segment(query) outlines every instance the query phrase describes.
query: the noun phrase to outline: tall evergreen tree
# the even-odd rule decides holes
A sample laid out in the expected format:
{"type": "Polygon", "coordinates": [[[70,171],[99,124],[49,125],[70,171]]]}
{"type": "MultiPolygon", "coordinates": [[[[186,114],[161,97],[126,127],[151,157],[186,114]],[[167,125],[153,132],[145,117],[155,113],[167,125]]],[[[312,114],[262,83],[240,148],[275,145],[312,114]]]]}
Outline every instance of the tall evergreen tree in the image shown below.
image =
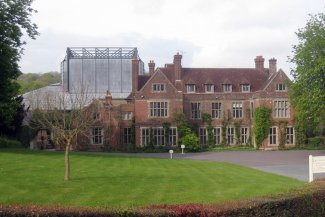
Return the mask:
{"type": "Polygon", "coordinates": [[[30,17],[36,11],[31,8],[32,0],[1,0],[0,3],[0,132],[6,131],[3,128],[11,127],[17,111],[20,105],[19,101],[15,100],[15,96],[17,96],[19,89],[19,85],[14,81],[21,73],[19,69],[18,60],[19,62],[23,49],[23,45],[27,43],[22,38],[24,30],[30,38],[34,39],[38,34],[36,24],[31,22],[30,17]]]}
{"type": "Polygon", "coordinates": [[[322,129],[324,128],[325,120],[325,13],[320,13],[315,15],[310,15],[310,18],[304,28],[298,30],[296,34],[298,38],[298,44],[293,47],[293,56],[289,60],[296,65],[292,72],[294,80],[291,86],[290,97],[296,112],[296,134],[298,137],[298,143],[302,144],[306,142],[306,137],[311,137],[320,134],[322,129]]]}

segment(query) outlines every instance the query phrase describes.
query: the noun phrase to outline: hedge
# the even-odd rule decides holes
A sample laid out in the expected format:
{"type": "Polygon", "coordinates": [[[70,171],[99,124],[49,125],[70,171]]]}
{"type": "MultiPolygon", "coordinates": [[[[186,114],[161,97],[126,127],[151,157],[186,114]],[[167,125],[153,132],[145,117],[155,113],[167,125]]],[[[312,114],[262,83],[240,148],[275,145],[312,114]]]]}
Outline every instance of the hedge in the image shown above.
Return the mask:
{"type": "Polygon", "coordinates": [[[150,217],[158,216],[183,217],[187,216],[204,217],[212,217],[249,216],[264,217],[271,216],[288,217],[292,216],[303,217],[310,217],[325,216],[325,181],[307,184],[291,192],[271,197],[264,197],[251,200],[236,201],[213,204],[191,204],[169,205],[161,205],[151,206],[130,210],[108,210],[93,208],[77,208],[54,206],[18,205],[0,205],[0,217],[25,217],[23,216],[36,217],[50,216],[65,217],[69,216],[82,217],[94,216],[100,217],[104,216],[113,217],[142,217],[146,216],[150,217]]]}
{"type": "Polygon", "coordinates": [[[14,140],[12,140],[5,138],[0,137],[0,148],[21,148],[23,147],[21,143],[21,142],[14,140]]]}

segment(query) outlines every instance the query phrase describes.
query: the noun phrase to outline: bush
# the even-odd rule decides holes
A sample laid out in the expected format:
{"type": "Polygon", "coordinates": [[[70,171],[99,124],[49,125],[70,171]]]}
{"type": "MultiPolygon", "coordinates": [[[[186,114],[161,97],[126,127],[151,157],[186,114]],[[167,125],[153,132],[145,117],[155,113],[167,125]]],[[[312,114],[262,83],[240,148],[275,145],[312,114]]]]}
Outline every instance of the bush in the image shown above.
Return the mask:
{"type": "Polygon", "coordinates": [[[0,136],[0,148],[21,148],[23,147],[21,143],[21,142],[15,140],[11,140],[6,138],[1,138],[0,136]]]}
{"type": "Polygon", "coordinates": [[[17,140],[21,142],[24,147],[28,147],[30,146],[30,142],[36,135],[36,130],[31,128],[30,126],[25,125],[23,126],[22,126],[18,133],[17,138],[17,140]]]}
{"type": "Polygon", "coordinates": [[[320,147],[318,146],[322,145],[322,138],[320,137],[311,137],[313,138],[308,138],[308,146],[315,147],[320,147]]]}
{"type": "Polygon", "coordinates": [[[181,141],[184,146],[185,144],[185,148],[189,151],[194,152],[200,151],[201,149],[201,147],[199,143],[198,142],[198,137],[193,133],[192,133],[185,135],[182,139],[182,141],[181,141]]]}

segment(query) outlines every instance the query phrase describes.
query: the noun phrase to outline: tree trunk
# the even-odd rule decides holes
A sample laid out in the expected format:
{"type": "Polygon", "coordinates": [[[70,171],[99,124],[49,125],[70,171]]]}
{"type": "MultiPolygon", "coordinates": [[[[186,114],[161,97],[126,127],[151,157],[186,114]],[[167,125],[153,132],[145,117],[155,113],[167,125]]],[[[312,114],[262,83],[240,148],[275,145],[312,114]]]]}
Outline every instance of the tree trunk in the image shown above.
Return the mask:
{"type": "Polygon", "coordinates": [[[70,146],[70,142],[67,142],[65,150],[65,175],[64,180],[67,181],[70,179],[70,163],[69,156],[70,146]]]}

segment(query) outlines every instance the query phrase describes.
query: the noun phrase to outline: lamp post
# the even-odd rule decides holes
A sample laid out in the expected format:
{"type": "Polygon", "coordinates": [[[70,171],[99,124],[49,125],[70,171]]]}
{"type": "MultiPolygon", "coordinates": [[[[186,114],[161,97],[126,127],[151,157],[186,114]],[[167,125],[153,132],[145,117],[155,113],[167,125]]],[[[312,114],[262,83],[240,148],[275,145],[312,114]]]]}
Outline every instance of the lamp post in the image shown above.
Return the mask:
{"type": "Polygon", "coordinates": [[[185,145],[182,144],[181,146],[182,152],[183,155],[184,153],[184,151],[185,145]]]}
{"type": "Polygon", "coordinates": [[[172,159],[173,150],[169,150],[170,155],[170,159],[172,159]]]}

